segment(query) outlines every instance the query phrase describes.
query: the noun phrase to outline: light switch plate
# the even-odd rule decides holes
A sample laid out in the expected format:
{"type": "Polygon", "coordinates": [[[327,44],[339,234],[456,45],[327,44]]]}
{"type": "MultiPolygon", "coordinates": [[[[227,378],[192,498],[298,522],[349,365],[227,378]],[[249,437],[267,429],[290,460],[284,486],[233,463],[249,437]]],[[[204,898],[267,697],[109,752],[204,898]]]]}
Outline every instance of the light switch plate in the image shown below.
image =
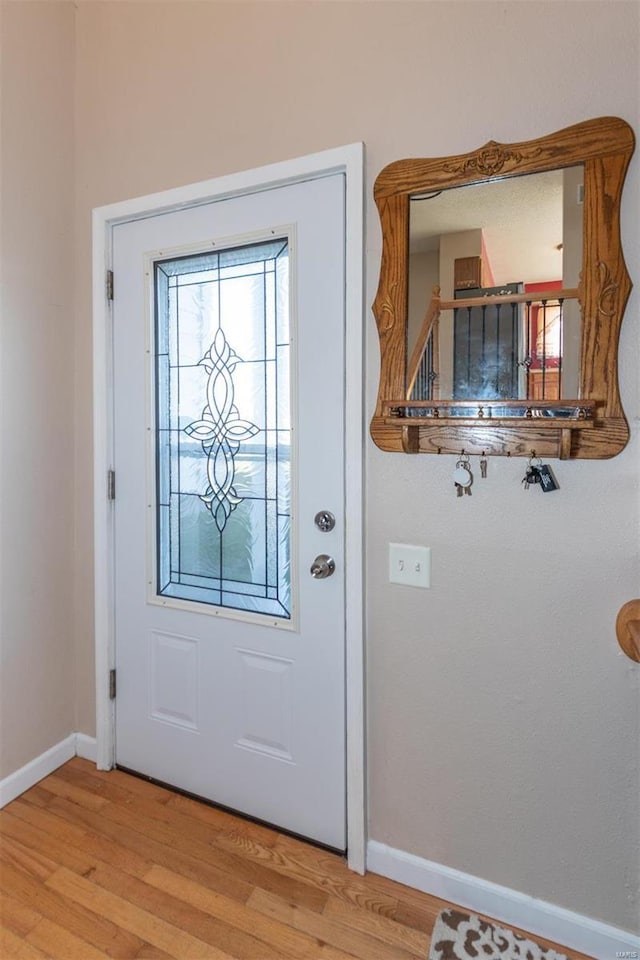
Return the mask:
{"type": "Polygon", "coordinates": [[[389,582],[424,588],[429,588],[431,584],[431,549],[427,547],[394,543],[389,543],[389,582]]]}

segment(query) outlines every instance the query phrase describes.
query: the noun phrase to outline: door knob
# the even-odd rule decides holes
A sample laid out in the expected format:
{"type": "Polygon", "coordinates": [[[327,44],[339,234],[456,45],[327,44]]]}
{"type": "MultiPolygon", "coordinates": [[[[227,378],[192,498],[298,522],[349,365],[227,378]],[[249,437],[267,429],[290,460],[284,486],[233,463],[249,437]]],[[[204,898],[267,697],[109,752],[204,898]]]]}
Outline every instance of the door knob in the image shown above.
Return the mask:
{"type": "Polygon", "coordinates": [[[335,572],[335,561],[329,556],[325,554],[320,554],[314,560],[310,568],[310,572],[313,578],[318,579],[324,579],[329,577],[335,572]]]}

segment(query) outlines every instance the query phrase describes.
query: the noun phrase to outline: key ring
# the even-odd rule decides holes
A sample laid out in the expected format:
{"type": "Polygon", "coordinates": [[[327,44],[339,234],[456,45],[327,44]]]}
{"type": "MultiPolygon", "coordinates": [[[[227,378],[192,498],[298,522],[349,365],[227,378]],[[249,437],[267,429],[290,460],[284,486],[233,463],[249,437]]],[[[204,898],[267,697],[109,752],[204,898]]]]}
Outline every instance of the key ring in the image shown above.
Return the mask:
{"type": "Polygon", "coordinates": [[[469,457],[464,455],[463,450],[460,457],[457,461],[453,476],[454,483],[458,486],[468,490],[473,482],[473,476],[471,469],[470,461],[469,457]]]}

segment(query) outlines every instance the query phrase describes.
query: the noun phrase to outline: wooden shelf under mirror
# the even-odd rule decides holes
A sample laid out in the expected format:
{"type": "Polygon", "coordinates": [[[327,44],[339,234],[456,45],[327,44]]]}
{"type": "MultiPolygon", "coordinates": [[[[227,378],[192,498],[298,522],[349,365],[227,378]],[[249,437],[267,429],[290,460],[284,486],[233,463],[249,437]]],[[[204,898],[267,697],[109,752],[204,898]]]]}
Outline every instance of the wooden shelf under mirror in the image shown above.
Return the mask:
{"type": "MultiPolygon", "coordinates": [[[[570,455],[573,431],[594,429],[597,405],[594,401],[546,401],[540,404],[534,401],[428,401],[386,402],[383,406],[382,422],[386,425],[402,431],[403,452],[420,452],[421,441],[437,444],[451,431],[467,430],[461,437],[466,441],[456,452],[491,454],[495,452],[492,445],[495,436],[502,438],[505,428],[513,432],[512,442],[517,445],[515,454],[508,450],[507,455],[554,456],[566,460],[570,455]],[[522,443],[529,443],[529,448],[521,448],[522,443]]],[[[440,453],[449,451],[437,446],[432,452],[440,453]]]]}
{"type": "Polygon", "coordinates": [[[524,456],[604,458],[618,454],[627,443],[629,432],[618,391],[617,356],[620,327],[631,285],[621,252],[619,227],[622,186],[635,141],[629,125],[616,118],[597,118],[539,139],[511,145],[492,143],[462,156],[397,161],[384,169],[376,180],[374,194],[382,225],[383,245],[379,287],[374,306],[381,347],[381,370],[377,406],[371,425],[372,438],[381,449],[400,452],[524,456]],[[506,221],[513,232],[499,233],[506,221]]]}

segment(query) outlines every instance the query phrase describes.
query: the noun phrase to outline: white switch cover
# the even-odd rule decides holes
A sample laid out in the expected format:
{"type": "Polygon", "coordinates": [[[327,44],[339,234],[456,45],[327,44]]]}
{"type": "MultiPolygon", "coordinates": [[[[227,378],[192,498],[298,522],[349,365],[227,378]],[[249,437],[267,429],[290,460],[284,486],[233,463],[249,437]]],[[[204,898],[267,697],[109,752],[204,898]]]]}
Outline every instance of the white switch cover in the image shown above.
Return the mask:
{"type": "Polygon", "coordinates": [[[431,549],[427,547],[394,543],[389,543],[389,582],[424,588],[431,587],[431,549]]]}

